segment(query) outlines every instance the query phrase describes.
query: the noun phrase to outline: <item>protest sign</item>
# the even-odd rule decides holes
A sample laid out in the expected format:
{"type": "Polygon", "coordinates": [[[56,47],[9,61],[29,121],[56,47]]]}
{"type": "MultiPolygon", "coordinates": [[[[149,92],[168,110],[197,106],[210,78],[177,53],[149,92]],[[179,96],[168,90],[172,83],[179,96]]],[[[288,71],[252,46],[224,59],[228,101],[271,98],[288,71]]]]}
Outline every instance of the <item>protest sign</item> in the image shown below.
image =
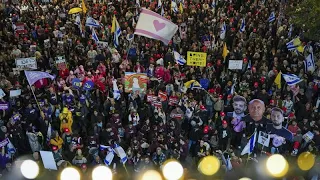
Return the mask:
{"type": "Polygon", "coordinates": [[[147,74],[143,73],[125,72],[125,92],[127,92],[127,93],[132,91],[136,92],[137,91],[146,91],[147,87],[147,83],[148,79],[147,74]]]}
{"type": "Polygon", "coordinates": [[[89,80],[85,82],[83,86],[84,91],[85,90],[89,90],[93,89],[94,85],[94,82],[89,80]]]}
{"type": "Polygon", "coordinates": [[[233,70],[241,70],[243,65],[243,60],[229,60],[229,62],[228,69],[233,70]]]}
{"type": "Polygon", "coordinates": [[[100,41],[98,42],[97,43],[97,48],[99,49],[103,49],[108,47],[108,42],[100,41]]]}
{"type": "Polygon", "coordinates": [[[30,45],[30,50],[31,52],[35,52],[36,50],[36,45],[30,45]]]}
{"type": "Polygon", "coordinates": [[[80,89],[82,85],[81,80],[78,78],[74,78],[72,81],[72,87],[76,89],[80,89]]]}
{"type": "Polygon", "coordinates": [[[258,143],[264,146],[265,147],[269,147],[270,141],[270,135],[264,132],[260,131],[259,130],[258,143]]]}
{"type": "Polygon", "coordinates": [[[66,61],[65,56],[59,56],[55,57],[55,63],[58,70],[62,70],[66,69],[66,61]]]}
{"type": "Polygon", "coordinates": [[[7,110],[9,107],[8,103],[0,103],[0,110],[7,110]]]}
{"type": "Polygon", "coordinates": [[[19,90],[10,90],[10,97],[15,97],[21,95],[21,89],[17,89],[19,90]]]}
{"type": "Polygon", "coordinates": [[[23,70],[37,69],[37,65],[36,58],[34,57],[31,57],[27,58],[18,58],[15,60],[16,66],[16,68],[20,70],[20,71],[23,70]]]}
{"type": "Polygon", "coordinates": [[[188,51],[187,54],[187,65],[192,66],[196,66],[205,67],[206,65],[207,53],[200,52],[196,52],[188,51]]]}
{"type": "Polygon", "coordinates": [[[44,47],[47,49],[51,47],[50,40],[51,39],[47,39],[45,40],[44,41],[44,47]]]}
{"type": "Polygon", "coordinates": [[[24,34],[25,30],[24,23],[18,22],[16,24],[15,22],[16,30],[15,31],[19,34],[24,34]]]}
{"type": "Polygon", "coordinates": [[[50,151],[40,151],[41,158],[45,169],[54,170],[58,170],[57,167],[56,163],[54,159],[53,153],[50,151]]]}

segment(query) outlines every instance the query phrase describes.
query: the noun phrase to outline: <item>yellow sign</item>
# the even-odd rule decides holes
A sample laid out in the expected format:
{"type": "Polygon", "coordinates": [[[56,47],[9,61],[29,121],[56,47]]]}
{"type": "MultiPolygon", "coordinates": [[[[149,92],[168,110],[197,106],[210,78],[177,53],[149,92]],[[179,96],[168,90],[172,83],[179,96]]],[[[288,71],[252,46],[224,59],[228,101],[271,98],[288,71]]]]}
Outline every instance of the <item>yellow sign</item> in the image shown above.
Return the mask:
{"type": "Polygon", "coordinates": [[[196,52],[188,51],[187,54],[187,65],[192,66],[196,66],[205,67],[206,65],[206,63],[207,53],[200,52],[196,52]]]}

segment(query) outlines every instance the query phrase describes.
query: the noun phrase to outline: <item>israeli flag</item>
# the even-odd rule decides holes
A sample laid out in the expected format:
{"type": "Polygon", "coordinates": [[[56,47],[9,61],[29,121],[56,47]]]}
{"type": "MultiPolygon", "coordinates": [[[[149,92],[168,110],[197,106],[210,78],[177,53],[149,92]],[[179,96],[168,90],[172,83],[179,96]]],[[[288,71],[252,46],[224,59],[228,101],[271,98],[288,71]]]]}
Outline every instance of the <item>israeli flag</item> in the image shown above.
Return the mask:
{"type": "Polygon", "coordinates": [[[92,38],[95,42],[95,43],[99,42],[98,36],[97,35],[94,29],[95,28],[91,28],[92,34],[92,38]]]}
{"type": "Polygon", "coordinates": [[[256,139],[257,133],[255,130],[254,134],[253,134],[244,148],[241,153],[241,155],[248,154],[250,155],[253,151],[254,150],[256,139]]]}
{"type": "Polygon", "coordinates": [[[104,160],[104,163],[108,166],[110,166],[114,158],[114,154],[113,150],[109,152],[106,156],[104,160]]]}
{"type": "Polygon", "coordinates": [[[268,21],[271,22],[275,21],[276,17],[274,12],[271,12],[270,17],[269,15],[268,21]]]}
{"type": "Polygon", "coordinates": [[[290,39],[292,35],[293,25],[291,24],[289,29],[288,36],[290,39]]]}
{"type": "Polygon", "coordinates": [[[124,164],[128,159],[126,154],[123,148],[117,144],[116,143],[114,150],[116,152],[120,159],[121,163],[123,163],[124,164]]]}
{"type": "Polygon", "coordinates": [[[110,149],[110,146],[100,145],[100,148],[99,146],[100,151],[107,149],[110,149]]]}
{"type": "Polygon", "coordinates": [[[171,7],[174,13],[178,13],[179,12],[177,4],[174,0],[172,0],[171,5],[171,7]]]}
{"type": "Polygon", "coordinates": [[[296,50],[296,46],[297,47],[294,43],[295,39],[293,39],[287,43],[286,44],[287,48],[289,51],[293,51],[296,50]]]}
{"type": "Polygon", "coordinates": [[[121,34],[121,30],[118,22],[116,20],[116,25],[115,30],[114,37],[113,41],[114,45],[116,48],[119,47],[119,38],[121,34]]]}
{"type": "Polygon", "coordinates": [[[76,15],[75,24],[79,26],[81,25],[81,21],[80,16],[79,14],[76,15]]]}
{"type": "Polygon", "coordinates": [[[231,171],[233,167],[232,165],[230,156],[228,154],[228,158],[226,160],[226,167],[228,171],[231,171]]]}
{"type": "Polygon", "coordinates": [[[291,74],[282,74],[282,75],[284,79],[287,83],[289,86],[293,86],[304,80],[301,80],[297,75],[291,74]]]}
{"type": "Polygon", "coordinates": [[[134,39],[134,34],[127,34],[127,35],[126,39],[130,42],[132,42],[134,39]]]}
{"type": "Polygon", "coordinates": [[[91,17],[87,17],[86,22],[86,26],[95,27],[100,27],[100,23],[98,21],[91,17]]]}
{"type": "Polygon", "coordinates": [[[178,52],[174,51],[173,50],[174,57],[176,61],[176,63],[180,65],[184,65],[186,62],[186,61],[178,52]]]}
{"type": "Polygon", "coordinates": [[[211,8],[215,8],[216,7],[216,3],[215,0],[213,0],[211,6],[211,8]]]}
{"type": "Polygon", "coordinates": [[[226,26],[224,21],[223,24],[221,28],[220,34],[220,38],[223,39],[225,39],[226,33],[226,26]]]}
{"type": "Polygon", "coordinates": [[[16,153],[16,149],[12,143],[11,142],[9,138],[8,137],[8,142],[7,147],[8,155],[11,156],[16,153]]]}
{"type": "Polygon", "coordinates": [[[240,28],[240,32],[244,32],[245,30],[246,25],[245,24],[245,18],[242,18],[242,22],[240,28]]]}
{"type": "Polygon", "coordinates": [[[250,59],[247,67],[247,69],[251,69],[252,65],[251,66],[251,61],[250,59]]]}
{"type": "Polygon", "coordinates": [[[164,9],[162,5],[161,12],[161,16],[164,16],[164,12],[165,14],[164,9]]]}
{"type": "Polygon", "coordinates": [[[118,81],[115,79],[112,80],[113,86],[113,97],[115,100],[119,100],[121,97],[121,95],[116,82],[118,81]]]}
{"type": "Polygon", "coordinates": [[[311,71],[309,72],[314,72],[315,68],[315,65],[313,53],[309,54],[308,56],[304,62],[305,68],[305,72],[311,71]]]}
{"type": "Polygon", "coordinates": [[[161,6],[162,8],[162,4],[161,0],[158,0],[158,3],[157,6],[159,10],[161,6]]]}
{"type": "Polygon", "coordinates": [[[140,4],[139,0],[136,0],[136,5],[139,9],[140,8],[140,4]]]}

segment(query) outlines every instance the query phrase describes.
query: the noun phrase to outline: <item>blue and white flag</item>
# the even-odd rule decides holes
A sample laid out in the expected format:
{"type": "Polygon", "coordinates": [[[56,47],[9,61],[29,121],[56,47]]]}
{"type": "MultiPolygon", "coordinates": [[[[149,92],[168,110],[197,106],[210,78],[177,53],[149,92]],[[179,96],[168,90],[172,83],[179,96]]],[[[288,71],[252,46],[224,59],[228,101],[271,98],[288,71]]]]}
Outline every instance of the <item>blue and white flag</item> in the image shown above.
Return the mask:
{"type": "Polygon", "coordinates": [[[257,133],[255,130],[254,134],[253,134],[244,148],[241,153],[241,155],[248,154],[250,155],[253,151],[254,150],[256,139],[257,133]]]}
{"type": "Polygon", "coordinates": [[[117,144],[116,143],[114,150],[116,152],[120,159],[121,163],[123,163],[124,164],[128,159],[126,154],[123,148],[117,144]]]}
{"type": "Polygon", "coordinates": [[[91,28],[92,34],[92,38],[95,42],[95,43],[99,42],[98,36],[97,35],[94,29],[95,28],[91,28]]]}
{"type": "Polygon", "coordinates": [[[11,142],[9,138],[8,140],[7,149],[9,157],[10,156],[11,156],[16,153],[16,149],[12,143],[11,142]]]}
{"type": "Polygon", "coordinates": [[[119,38],[121,34],[121,31],[120,26],[117,20],[116,19],[115,28],[115,29],[113,41],[115,47],[117,48],[119,45],[119,38]]]}
{"type": "Polygon", "coordinates": [[[165,12],[164,11],[163,5],[161,8],[161,16],[164,16],[165,12]]]}
{"type": "Polygon", "coordinates": [[[161,0],[158,0],[157,8],[160,9],[161,6],[162,8],[162,4],[161,0]]]}
{"type": "Polygon", "coordinates": [[[305,72],[309,72],[309,71],[313,73],[315,69],[315,66],[314,57],[313,53],[312,53],[308,55],[304,62],[305,68],[305,72]]]}
{"type": "Polygon", "coordinates": [[[106,156],[104,160],[104,163],[108,166],[110,166],[114,158],[114,154],[113,150],[109,152],[106,156]]]}
{"type": "Polygon", "coordinates": [[[223,39],[225,39],[226,33],[226,25],[224,21],[223,24],[221,28],[220,34],[220,38],[223,39]]]}
{"type": "Polygon", "coordinates": [[[226,160],[226,167],[228,171],[231,171],[233,167],[232,165],[230,156],[228,154],[228,158],[226,160]]]}
{"type": "Polygon", "coordinates": [[[113,87],[113,97],[115,100],[119,100],[121,98],[121,94],[118,88],[117,84],[117,80],[115,78],[113,81],[112,79],[113,87]]]}
{"type": "Polygon", "coordinates": [[[172,0],[171,3],[171,7],[174,13],[178,13],[179,11],[177,4],[174,0],[172,0]]]}
{"type": "Polygon", "coordinates": [[[99,150],[100,148],[100,151],[107,149],[111,149],[111,147],[110,146],[100,145],[99,150]]]}
{"type": "Polygon", "coordinates": [[[86,22],[85,26],[86,25],[87,26],[96,27],[100,27],[100,23],[98,21],[91,17],[87,17],[86,22]]]}
{"type": "Polygon", "coordinates": [[[268,21],[271,22],[275,21],[276,17],[274,12],[271,12],[270,17],[269,15],[268,21]]]}
{"type": "Polygon", "coordinates": [[[216,7],[216,3],[215,0],[213,0],[211,4],[211,8],[215,8],[216,7]]]}
{"type": "Polygon", "coordinates": [[[245,18],[242,18],[242,20],[240,28],[240,32],[244,32],[245,30],[246,25],[245,24],[245,18]]]}
{"type": "Polygon", "coordinates": [[[78,14],[76,15],[75,24],[79,26],[80,26],[81,22],[80,15],[78,14]]]}
{"type": "Polygon", "coordinates": [[[174,51],[173,50],[174,57],[176,61],[176,63],[180,65],[184,65],[186,62],[186,61],[178,52],[174,51]]]}
{"type": "Polygon", "coordinates": [[[251,69],[252,68],[251,61],[250,59],[247,67],[247,69],[251,69]]]}
{"type": "Polygon", "coordinates": [[[293,29],[293,25],[291,24],[289,28],[288,37],[291,38],[293,29]]]}
{"type": "Polygon", "coordinates": [[[136,5],[139,9],[140,8],[140,4],[139,0],[136,0],[136,5]]]}
{"type": "Polygon", "coordinates": [[[293,86],[301,82],[302,81],[304,80],[299,79],[301,78],[294,74],[282,74],[282,75],[284,79],[287,83],[289,86],[293,86]]]}

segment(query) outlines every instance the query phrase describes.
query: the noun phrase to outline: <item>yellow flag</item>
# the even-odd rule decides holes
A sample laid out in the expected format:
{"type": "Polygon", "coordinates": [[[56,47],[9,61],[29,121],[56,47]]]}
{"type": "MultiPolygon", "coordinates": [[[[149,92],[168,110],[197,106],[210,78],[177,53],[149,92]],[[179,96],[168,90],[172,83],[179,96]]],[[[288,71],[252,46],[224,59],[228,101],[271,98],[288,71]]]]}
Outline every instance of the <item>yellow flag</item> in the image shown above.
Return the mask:
{"type": "Polygon", "coordinates": [[[224,59],[224,62],[229,52],[227,48],[226,43],[224,43],[222,55],[224,59]]]}
{"type": "Polygon", "coordinates": [[[82,0],[82,5],[81,3],[82,11],[85,15],[87,11],[87,10],[84,0],[82,0]]]}
{"type": "Polygon", "coordinates": [[[111,33],[114,33],[116,28],[116,21],[117,21],[115,16],[114,14],[112,22],[111,33]]]}
{"type": "Polygon", "coordinates": [[[183,7],[181,2],[179,8],[180,9],[180,13],[183,13],[183,7]]]}
{"type": "Polygon", "coordinates": [[[282,75],[281,70],[276,77],[274,81],[275,84],[277,85],[278,89],[281,89],[281,73],[282,75]]]}
{"type": "Polygon", "coordinates": [[[188,82],[184,83],[184,85],[186,88],[190,88],[191,84],[195,82],[197,80],[189,80],[191,81],[186,81],[188,82]]]}

